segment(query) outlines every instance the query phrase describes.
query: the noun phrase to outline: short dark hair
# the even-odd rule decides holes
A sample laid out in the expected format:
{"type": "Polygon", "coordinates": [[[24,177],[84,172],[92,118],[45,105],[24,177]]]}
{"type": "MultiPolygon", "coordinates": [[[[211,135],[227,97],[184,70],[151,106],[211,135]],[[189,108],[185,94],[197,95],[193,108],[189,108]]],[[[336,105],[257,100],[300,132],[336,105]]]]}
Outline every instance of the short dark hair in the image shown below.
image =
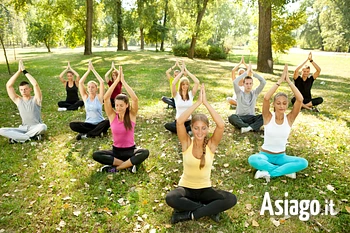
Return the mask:
{"type": "Polygon", "coordinates": [[[250,76],[246,76],[243,80],[243,83],[245,83],[245,80],[249,79],[253,80],[254,79],[250,76]]]}
{"type": "Polygon", "coordinates": [[[23,86],[28,85],[29,87],[29,83],[26,81],[22,81],[19,86],[23,86]]]}

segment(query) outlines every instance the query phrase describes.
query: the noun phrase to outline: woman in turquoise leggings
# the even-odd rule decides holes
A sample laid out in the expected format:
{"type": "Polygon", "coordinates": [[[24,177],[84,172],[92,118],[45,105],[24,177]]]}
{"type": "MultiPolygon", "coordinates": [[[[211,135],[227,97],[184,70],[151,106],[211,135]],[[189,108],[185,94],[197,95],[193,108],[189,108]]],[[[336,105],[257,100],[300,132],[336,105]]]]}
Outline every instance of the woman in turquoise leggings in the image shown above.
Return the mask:
{"type": "Polygon", "coordinates": [[[248,159],[249,164],[258,170],[255,175],[254,179],[265,178],[268,182],[271,177],[276,177],[285,175],[291,178],[296,178],[296,172],[305,169],[308,165],[307,160],[299,157],[286,155],[285,150],[288,137],[293,123],[300,111],[303,101],[302,95],[289,78],[287,65],[285,65],[284,70],[280,78],[264,96],[262,114],[264,122],[264,142],[259,153],[250,156],[248,159]],[[286,94],[282,93],[277,93],[274,97],[273,105],[274,111],[270,113],[270,100],[272,96],[276,91],[283,81],[287,83],[296,97],[296,101],[291,112],[287,114],[285,113],[288,107],[288,99],[286,94]]]}

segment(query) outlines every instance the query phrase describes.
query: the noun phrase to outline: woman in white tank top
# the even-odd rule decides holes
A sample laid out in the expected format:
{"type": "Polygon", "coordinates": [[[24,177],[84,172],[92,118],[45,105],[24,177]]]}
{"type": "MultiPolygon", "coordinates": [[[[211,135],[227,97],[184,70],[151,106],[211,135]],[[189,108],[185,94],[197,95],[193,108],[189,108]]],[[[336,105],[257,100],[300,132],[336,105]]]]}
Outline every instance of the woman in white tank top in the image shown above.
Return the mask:
{"type": "Polygon", "coordinates": [[[264,122],[264,142],[259,153],[250,156],[248,159],[249,164],[258,170],[255,175],[254,179],[265,178],[268,183],[271,177],[276,177],[285,175],[291,178],[296,178],[296,172],[305,169],[308,165],[307,160],[299,157],[286,155],[285,150],[288,137],[293,123],[300,111],[303,99],[302,95],[289,78],[287,65],[285,65],[284,70],[280,78],[264,96],[262,113],[264,122]],[[270,100],[272,96],[276,91],[282,82],[287,82],[296,98],[296,101],[291,112],[287,114],[285,113],[288,107],[288,99],[286,94],[282,93],[277,93],[274,98],[273,104],[274,108],[274,112],[270,112],[270,100]]]}

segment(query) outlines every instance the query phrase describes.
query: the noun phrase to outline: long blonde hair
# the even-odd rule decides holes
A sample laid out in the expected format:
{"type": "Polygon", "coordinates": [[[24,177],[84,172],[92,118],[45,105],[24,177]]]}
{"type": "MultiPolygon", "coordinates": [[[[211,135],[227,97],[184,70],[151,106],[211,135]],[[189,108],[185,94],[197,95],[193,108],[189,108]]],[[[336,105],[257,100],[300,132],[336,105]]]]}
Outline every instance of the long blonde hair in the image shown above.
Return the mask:
{"type": "MultiPolygon", "coordinates": [[[[200,162],[200,164],[199,168],[202,169],[205,165],[206,145],[207,146],[209,140],[208,136],[205,136],[202,148],[202,154],[200,162]]],[[[204,122],[209,128],[209,121],[206,115],[202,114],[197,114],[193,116],[191,122],[191,128],[195,122],[199,121],[204,122]]]]}

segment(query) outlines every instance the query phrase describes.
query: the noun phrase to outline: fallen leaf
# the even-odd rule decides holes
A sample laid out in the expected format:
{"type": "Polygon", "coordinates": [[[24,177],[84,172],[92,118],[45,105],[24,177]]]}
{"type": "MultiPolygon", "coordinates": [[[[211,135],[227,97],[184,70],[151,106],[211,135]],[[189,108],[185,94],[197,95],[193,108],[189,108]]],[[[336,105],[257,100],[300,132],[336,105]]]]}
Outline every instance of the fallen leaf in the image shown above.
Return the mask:
{"type": "Polygon", "coordinates": [[[248,187],[249,188],[253,187],[255,185],[249,184],[248,187]]]}
{"type": "Polygon", "coordinates": [[[70,200],[72,198],[69,196],[67,196],[63,198],[61,199],[65,201],[67,200],[70,200]]]}
{"type": "Polygon", "coordinates": [[[349,214],[350,212],[350,207],[349,206],[345,206],[345,210],[346,209],[349,214]]]}
{"type": "Polygon", "coordinates": [[[59,224],[59,227],[64,227],[66,225],[65,221],[61,220],[59,224]]]}
{"type": "Polygon", "coordinates": [[[284,183],[287,183],[287,180],[280,180],[284,183]]]}
{"type": "Polygon", "coordinates": [[[75,211],[74,210],[73,215],[78,216],[81,214],[81,211],[77,210],[78,211],[75,211]]]}
{"type": "Polygon", "coordinates": [[[270,220],[276,227],[280,226],[280,222],[274,219],[275,218],[270,218],[270,220]]]}
{"type": "Polygon", "coordinates": [[[257,222],[254,220],[252,220],[252,226],[257,227],[259,226],[258,222],[257,222]]]}
{"type": "Polygon", "coordinates": [[[229,167],[229,165],[230,164],[226,163],[224,165],[225,168],[229,167]]]}
{"type": "Polygon", "coordinates": [[[137,218],[137,221],[142,222],[143,222],[143,220],[139,215],[137,218]]]}
{"type": "Polygon", "coordinates": [[[247,210],[251,210],[252,208],[252,204],[246,204],[245,207],[247,210]]]}
{"type": "Polygon", "coordinates": [[[247,227],[245,228],[249,227],[249,223],[247,222],[245,222],[244,225],[244,227],[247,227]]]}
{"type": "Polygon", "coordinates": [[[334,191],[335,188],[331,185],[327,185],[327,189],[330,191],[334,191]]]}

